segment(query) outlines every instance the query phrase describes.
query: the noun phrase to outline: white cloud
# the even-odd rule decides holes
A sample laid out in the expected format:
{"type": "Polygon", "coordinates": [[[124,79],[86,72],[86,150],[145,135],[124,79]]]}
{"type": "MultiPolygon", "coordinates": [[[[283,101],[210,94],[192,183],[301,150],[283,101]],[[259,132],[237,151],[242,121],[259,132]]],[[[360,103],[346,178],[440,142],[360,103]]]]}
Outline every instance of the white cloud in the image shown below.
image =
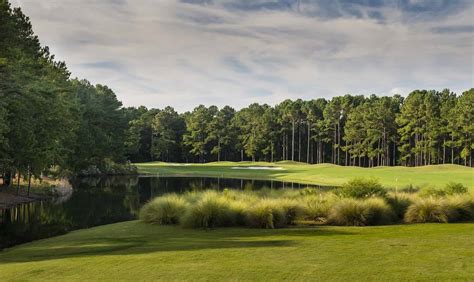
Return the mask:
{"type": "MultiPolygon", "coordinates": [[[[33,26],[42,43],[49,46],[58,59],[66,61],[73,75],[110,86],[126,105],[155,107],[174,106],[178,111],[190,110],[199,104],[229,105],[239,108],[254,102],[275,104],[287,98],[303,98],[330,97],[347,93],[387,95],[399,90],[405,93],[417,88],[440,89],[447,87],[459,92],[473,86],[473,49],[472,33],[435,33],[432,28],[445,25],[455,26],[472,24],[473,4],[460,13],[431,21],[413,21],[406,23],[401,11],[391,6],[377,9],[384,18],[383,23],[368,17],[336,17],[332,18],[312,17],[286,10],[246,10],[226,9],[221,6],[184,4],[171,1],[132,1],[120,3],[109,1],[45,1],[23,0],[16,2],[32,20],[33,26]]],[[[372,10],[362,9],[365,15],[372,10]]]]}

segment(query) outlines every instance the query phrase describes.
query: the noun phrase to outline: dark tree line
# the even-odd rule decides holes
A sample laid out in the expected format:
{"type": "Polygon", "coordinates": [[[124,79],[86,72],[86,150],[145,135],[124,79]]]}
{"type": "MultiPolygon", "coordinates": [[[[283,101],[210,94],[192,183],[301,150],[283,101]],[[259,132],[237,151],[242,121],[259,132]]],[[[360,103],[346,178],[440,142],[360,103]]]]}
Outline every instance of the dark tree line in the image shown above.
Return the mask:
{"type": "Polygon", "coordinates": [[[12,9],[8,1],[0,0],[0,173],[21,175],[25,178],[38,177],[47,170],[54,168],[73,173],[93,167],[105,171],[124,163],[149,161],[192,162],[257,160],[273,161],[288,160],[312,163],[329,163],[370,167],[398,165],[415,166],[432,164],[453,163],[472,166],[474,123],[474,88],[457,95],[448,90],[438,91],[415,90],[405,98],[398,95],[388,97],[348,95],[327,99],[284,101],[275,106],[254,104],[237,111],[230,107],[198,106],[192,112],[178,113],[170,106],[163,109],[124,108],[111,89],[102,85],[92,85],[84,80],[72,79],[64,62],[57,62],[47,47],[42,47],[33,32],[30,21],[18,8],[12,9]]]}
{"type": "Polygon", "coordinates": [[[300,100],[286,100],[275,106],[254,104],[237,111],[228,106],[219,109],[215,106],[206,107],[201,104],[191,112],[179,114],[170,107],[160,110],[132,109],[142,115],[131,122],[128,135],[127,150],[132,161],[148,161],[155,160],[179,162],[237,161],[248,160],[275,161],[288,160],[312,163],[327,163],[367,167],[400,165],[413,166],[452,163],[472,166],[474,123],[474,89],[466,91],[459,96],[446,89],[440,92],[436,91],[416,90],[404,98],[398,95],[391,97],[380,97],[373,95],[368,97],[347,95],[326,100],[320,99],[306,101],[300,100]]]}

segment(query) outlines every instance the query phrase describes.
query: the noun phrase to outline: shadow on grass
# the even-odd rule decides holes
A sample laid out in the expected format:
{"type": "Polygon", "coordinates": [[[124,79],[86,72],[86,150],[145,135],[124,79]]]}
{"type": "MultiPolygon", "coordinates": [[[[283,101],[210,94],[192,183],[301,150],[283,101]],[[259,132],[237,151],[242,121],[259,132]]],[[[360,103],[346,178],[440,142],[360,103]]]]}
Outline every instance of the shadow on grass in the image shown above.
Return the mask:
{"type": "Polygon", "coordinates": [[[50,240],[28,244],[0,253],[0,264],[23,262],[43,261],[56,259],[103,256],[143,254],[161,252],[183,252],[201,250],[240,249],[265,248],[281,248],[294,246],[298,244],[296,237],[328,236],[341,235],[349,235],[353,233],[315,228],[292,228],[276,230],[272,230],[225,228],[213,230],[192,230],[170,227],[157,227],[150,231],[127,234],[117,232],[118,236],[108,235],[101,237],[94,235],[59,242],[52,244],[50,240]]]}

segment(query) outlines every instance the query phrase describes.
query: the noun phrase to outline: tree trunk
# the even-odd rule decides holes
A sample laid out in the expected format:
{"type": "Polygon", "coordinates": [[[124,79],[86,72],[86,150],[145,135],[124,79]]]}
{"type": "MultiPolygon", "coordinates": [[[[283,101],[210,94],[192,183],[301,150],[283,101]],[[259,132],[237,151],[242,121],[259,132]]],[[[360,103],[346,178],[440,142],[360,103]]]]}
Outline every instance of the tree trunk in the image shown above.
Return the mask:
{"type": "Polygon", "coordinates": [[[292,124],[292,159],[290,160],[294,161],[294,153],[295,153],[294,149],[295,149],[294,147],[295,143],[294,145],[295,141],[294,143],[295,139],[295,122],[293,119],[292,124]]]}
{"type": "Polygon", "coordinates": [[[307,125],[308,125],[307,142],[307,163],[310,163],[310,134],[311,136],[310,127],[310,122],[308,122],[307,125]]]}
{"type": "Polygon", "coordinates": [[[19,195],[20,183],[20,179],[21,175],[19,170],[18,171],[17,187],[17,195],[19,195]]]}
{"type": "Polygon", "coordinates": [[[298,135],[299,133],[298,138],[298,161],[301,162],[301,128],[299,123],[298,128],[298,135]]]}
{"type": "Polygon", "coordinates": [[[218,159],[218,162],[220,162],[220,158],[221,152],[220,144],[221,142],[219,137],[218,140],[218,157],[217,155],[218,159]]]}
{"type": "Polygon", "coordinates": [[[29,167],[28,172],[28,189],[27,195],[28,197],[30,193],[31,183],[31,170],[29,167]]]}
{"type": "Polygon", "coordinates": [[[452,140],[451,145],[451,163],[454,164],[454,136],[451,136],[451,142],[452,140]]]}

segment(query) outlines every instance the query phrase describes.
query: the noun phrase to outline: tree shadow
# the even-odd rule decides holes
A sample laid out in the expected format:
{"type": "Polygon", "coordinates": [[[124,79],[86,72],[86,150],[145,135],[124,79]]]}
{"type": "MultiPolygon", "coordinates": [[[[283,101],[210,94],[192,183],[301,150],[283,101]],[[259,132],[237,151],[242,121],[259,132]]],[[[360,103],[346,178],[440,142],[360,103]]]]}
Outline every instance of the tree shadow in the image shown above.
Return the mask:
{"type": "Polygon", "coordinates": [[[176,227],[174,232],[150,232],[143,235],[131,234],[125,234],[96,237],[92,236],[87,238],[61,243],[57,243],[54,247],[47,243],[43,245],[39,242],[28,244],[9,250],[0,253],[0,264],[53,260],[57,259],[96,256],[106,256],[143,254],[161,252],[184,252],[200,250],[209,250],[253,248],[283,248],[297,245],[298,239],[292,237],[330,236],[339,235],[349,235],[353,233],[315,228],[293,228],[274,230],[224,228],[212,230],[189,230],[176,227]]]}

